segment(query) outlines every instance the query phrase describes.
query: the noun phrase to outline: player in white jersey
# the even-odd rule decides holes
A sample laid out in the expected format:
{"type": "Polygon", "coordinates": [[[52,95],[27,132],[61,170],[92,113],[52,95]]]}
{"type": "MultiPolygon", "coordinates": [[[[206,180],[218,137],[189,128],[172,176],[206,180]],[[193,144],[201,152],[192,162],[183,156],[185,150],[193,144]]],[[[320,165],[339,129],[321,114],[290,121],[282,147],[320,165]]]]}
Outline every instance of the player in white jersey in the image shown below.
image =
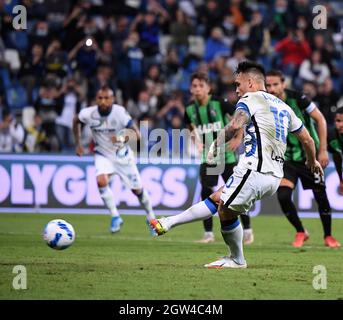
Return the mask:
{"type": "Polygon", "coordinates": [[[119,231],[123,221],[116,207],[114,197],[109,185],[109,183],[115,174],[119,175],[124,184],[136,195],[147,214],[147,224],[152,234],[156,233],[151,229],[149,221],[155,217],[147,192],[143,189],[140,177],[131,148],[126,143],[133,132],[137,139],[141,137],[138,128],[133,122],[132,118],[123,107],[114,103],[114,98],[113,91],[107,87],[103,87],[97,93],[96,99],[97,105],[83,109],[74,119],[73,128],[76,144],[76,154],[81,157],[84,152],[80,142],[80,127],[81,123],[86,124],[90,126],[95,144],[95,153],[94,157],[95,163],[97,183],[100,195],[112,215],[110,230],[113,233],[119,231]]]}
{"type": "Polygon", "coordinates": [[[243,230],[237,217],[242,214],[246,214],[256,201],[265,196],[274,194],[277,190],[283,175],[284,154],[286,149],[286,137],[289,132],[295,133],[303,145],[306,153],[307,165],[313,172],[317,172],[323,175],[323,170],[320,164],[316,159],[314,142],[309,133],[302,123],[289,106],[276,97],[265,92],[265,73],[263,67],[253,62],[246,61],[239,64],[236,73],[236,91],[240,99],[237,104],[233,118],[212,144],[208,156],[208,160],[213,159],[220,145],[234,137],[238,130],[245,127],[246,134],[244,139],[245,147],[245,155],[241,157],[238,164],[234,169],[234,173],[228,180],[226,184],[204,201],[194,205],[189,209],[178,215],[150,221],[156,232],[160,235],[165,233],[175,226],[193,221],[206,219],[218,211],[221,225],[221,231],[223,238],[229,249],[229,255],[204,266],[208,268],[247,268],[243,252],[243,230]]]}

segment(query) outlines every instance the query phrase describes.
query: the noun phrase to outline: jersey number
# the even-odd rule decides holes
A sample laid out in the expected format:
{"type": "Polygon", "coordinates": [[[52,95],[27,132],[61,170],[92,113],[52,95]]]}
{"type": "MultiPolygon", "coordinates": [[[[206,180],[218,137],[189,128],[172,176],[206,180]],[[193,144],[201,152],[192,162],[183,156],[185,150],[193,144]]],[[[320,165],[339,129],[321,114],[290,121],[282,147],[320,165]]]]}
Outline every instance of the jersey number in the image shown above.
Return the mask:
{"type": "Polygon", "coordinates": [[[287,110],[283,110],[279,112],[278,113],[278,109],[272,106],[270,106],[270,111],[273,113],[275,122],[276,134],[276,139],[285,143],[286,143],[287,132],[286,132],[284,123],[284,119],[286,116],[288,120],[288,124],[287,127],[289,127],[290,117],[290,115],[287,110]]]}

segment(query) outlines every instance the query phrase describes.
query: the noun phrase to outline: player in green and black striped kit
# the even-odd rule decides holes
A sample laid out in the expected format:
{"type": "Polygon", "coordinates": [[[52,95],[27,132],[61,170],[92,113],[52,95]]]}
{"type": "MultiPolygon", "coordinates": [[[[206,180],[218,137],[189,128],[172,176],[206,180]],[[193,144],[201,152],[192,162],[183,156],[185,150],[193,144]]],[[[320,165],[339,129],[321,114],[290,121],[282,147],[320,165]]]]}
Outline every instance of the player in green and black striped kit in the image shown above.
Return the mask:
{"type": "Polygon", "coordinates": [[[339,193],[343,196],[343,175],[342,171],[343,161],[343,106],[337,109],[335,116],[335,128],[329,132],[328,139],[328,150],[332,153],[333,159],[337,173],[339,177],[339,193]]]}
{"type": "MultiPolygon", "coordinates": [[[[318,205],[319,213],[324,231],[324,242],[326,246],[333,247],[340,247],[339,243],[331,234],[331,209],[326,192],[326,188],[324,178],[317,174],[313,174],[305,165],[305,154],[301,145],[293,134],[289,134],[287,138],[287,147],[285,156],[284,171],[284,177],[281,182],[278,191],[278,199],[282,210],[290,222],[295,228],[297,232],[293,245],[295,247],[301,247],[305,241],[309,238],[309,234],[304,228],[300,220],[295,206],[292,200],[292,193],[299,178],[301,181],[304,189],[312,189],[316,201],[318,205]]],[[[326,120],[314,103],[309,100],[304,94],[291,90],[285,88],[284,77],[282,73],[276,70],[268,71],[266,80],[268,92],[276,96],[288,104],[302,121],[312,137],[316,145],[317,154],[317,158],[323,168],[327,166],[329,160],[327,150],[327,135],[326,120]],[[318,129],[318,134],[314,125],[313,120],[315,121],[318,129]]]]}
{"type": "MultiPolygon", "coordinates": [[[[222,99],[218,99],[210,95],[210,85],[208,77],[205,73],[197,72],[192,75],[191,80],[190,91],[194,100],[191,101],[186,108],[185,115],[185,122],[189,129],[195,132],[195,142],[198,149],[201,154],[200,177],[200,182],[202,187],[201,196],[202,200],[208,198],[213,192],[212,188],[218,184],[218,175],[212,175],[208,174],[207,169],[212,166],[206,163],[206,157],[211,144],[221,129],[228,123],[230,114],[232,116],[236,108],[226,100],[222,99]]],[[[221,175],[226,182],[232,174],[234,166],[237,164],[237,157],[234,151],[241,143],[243,132],[241,132],[241,135],[231,141],[229,147],[233,151],[225,150],[225,169],[221,175]]],[[[253,234],[250,225],[250,217],[241,215],[242,222],[244,229],[244,236],[243,240],[245,244],[249,244],[253,242],[253,234]]],[[[203,222],[205,231],[204,238],[198,242],[205,243],[214,242],[213,226],[213,222],[212,217],[203,222]]]]}

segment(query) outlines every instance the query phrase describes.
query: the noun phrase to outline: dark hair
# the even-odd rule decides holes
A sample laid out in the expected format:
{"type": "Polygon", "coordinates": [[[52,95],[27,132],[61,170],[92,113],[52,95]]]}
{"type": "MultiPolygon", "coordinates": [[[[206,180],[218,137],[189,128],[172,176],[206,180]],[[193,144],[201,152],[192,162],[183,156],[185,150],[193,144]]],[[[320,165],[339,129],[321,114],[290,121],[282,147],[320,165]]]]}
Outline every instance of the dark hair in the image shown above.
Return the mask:
{"type": "Polygon", "coordinates": [[[342,106],[337,109],[335,114],[343,114],[343,106],[342,106]]]}
{"type": "Polygon", "coordinates": [[[104,86],[101,86],[99,90],[98,91],[98,92],[103,91],[108,91],[112,92],[113,97],[114,95],[114,93],[110,86],[106,85],[102,85],[104,86]]]}
{"type": "Polygon", "coordinates": [[[235,72],[236,74],[243,73],[247,73],[252,72],[259,75],[263,76],[264,79],[265,77],[265,71],[263,66],[257,63],[250,61],[247,60],[239,63],[237,68],[235,72]]]}
{"type": "Polygon", "coordinates": [[[273,69],[269,71],[266,74],[266,76],[275,76],[280,78],[283,83],[285,80],[285,78],[282,72],[276,69],[273,69]]]}
{"type": "Polygon", "coordinates": [[[191,81],[192,83],[194,79],[196,79],[204,81],[209,84],[210,82],[209,78],[207,74],[203,72],[198,72],[200,71],[193,73],[191,76],[191,81]]]}

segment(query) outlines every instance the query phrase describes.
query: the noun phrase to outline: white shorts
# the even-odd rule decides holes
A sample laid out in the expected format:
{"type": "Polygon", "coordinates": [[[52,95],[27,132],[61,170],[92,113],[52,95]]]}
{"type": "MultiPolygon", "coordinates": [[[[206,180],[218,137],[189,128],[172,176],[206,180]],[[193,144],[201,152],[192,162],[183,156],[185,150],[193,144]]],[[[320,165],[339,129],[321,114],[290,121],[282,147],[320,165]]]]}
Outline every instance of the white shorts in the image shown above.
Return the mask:
{"type": "Polygon", "coordinates": [[[270,196],[274,194],[277,190],[281,181],[281,178],[276,177],[271,174],[262,173],[236,166],[232,175],[227,181],[223,189],[220,197],[226,207],[239,213],[245,214],[249,211],[256,201],[268,195],[270,196]]]}
{"type": "Polygon", "coordinates": [[[115,174],[119,175],[119,176],[126,187],[132,190],[135,189],[141,189],[142,185],[140,175],[137,167],[132,158],[127,161],[118,160],[114,158],[113,160],[98,153],[95,153],[94,160],[95,161],[96,175],[97,176],[104,174],[110,175],[115,174]]]}

